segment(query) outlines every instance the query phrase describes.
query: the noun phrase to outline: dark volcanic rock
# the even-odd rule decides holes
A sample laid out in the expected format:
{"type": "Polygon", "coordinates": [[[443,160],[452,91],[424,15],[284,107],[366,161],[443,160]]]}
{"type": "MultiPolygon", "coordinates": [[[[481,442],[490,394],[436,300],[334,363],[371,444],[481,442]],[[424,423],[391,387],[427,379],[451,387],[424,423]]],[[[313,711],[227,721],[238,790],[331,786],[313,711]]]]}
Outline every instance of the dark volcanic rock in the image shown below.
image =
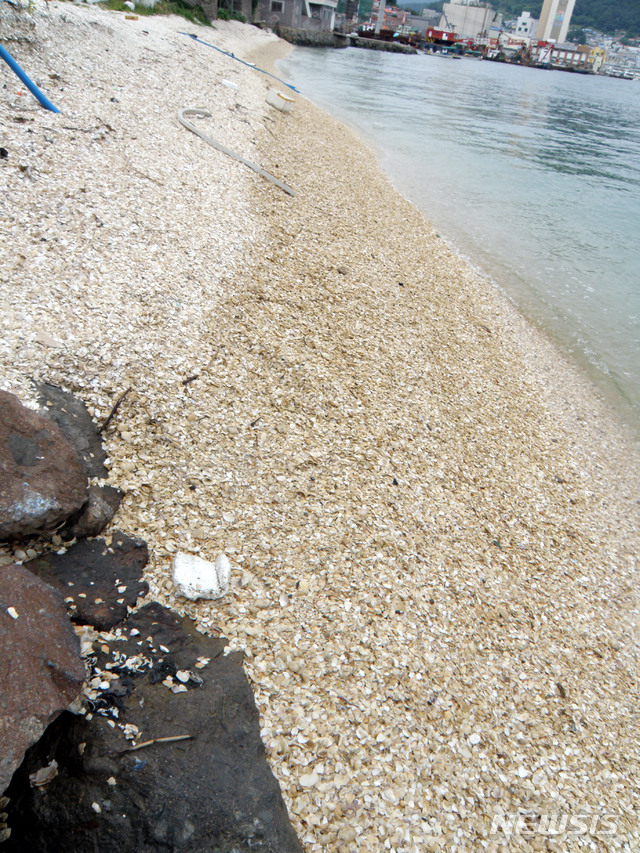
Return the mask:
{"type": "Polygon", "coordinates": [[[69,608],[69,614],[74,622],[91,625],[100,630],[108,630],[127,616],[127,606],[134,607],[139,597],[148,591],[148,584],[142,580],[143,569],[148,561],[148,550],[145,542],[128,537],[117,530],[112,537],[112,543],[109,547],[103,539],[81,541],[70,547],[66,553],[60,554],[49,552],[25,563],[25,568],[62,593],[69,608]]]}
{"type": "Polygon", "coordinates": [[[41,736],[45,729],[79,694],[85,675],[85,668],[79,653],[79,644],[60,595],[19,565],[0,568],[0,647],[2,654],[0,665],[0,795],[5,789],[28,748],[41,736]]]}
{"type": "Polygon", "coordinates": [[[61,537],[65,540],[79,539],[98,536],[112,519],[117,511],[124,494],[121,490],[107,485],[100,486],[92,484],[89,488],[89,499],[77,516],[72,516],[60,532],[61,537]]]}
{"type": "Polygon", "coordinates": [[[42,414],[57,425],[67,440],[77,451],[89,477],[105,478],[109,475],[104,463],[107,457],[98,428],[82,401],[70,393],[45,383],[36,383],[35,387],[38,393],[38,399],[42,407],[42,414]]]}
{"type": "Polygon", "coordinates": [[[123,664],[116,671],[120,676],[102,696],[92,721],[67,714],[52,726],[43,740],[30,751],[6,794],[11,797],[8,820],[12,833],[2,853],[55,853],[71,847],[78,851],[162,853],[238,853],[251,850],[260,853],[301,853],[302,849],[291,827],[279,788],[265,759],[253,695],[241,665],[241,653],[223,655],[224,641],[198,634],[189,618],[181,619],[154,602],[130,617],[122,627],[129,637],[126,642],[112,642],[109,655],[99,650],[98,667],[115,662],[115,652],[123,664]],[[137,751],[127,751],[131,744],[122,733],[126,724],[138,727],[137,743],[164,737],[191,735],[189,740],[151,744],[137,751]],[[29,788],[28,775],[56,759],[60,771],[45,789],[29,788]],[[175,694],[163,681],[168,674],[191,672],[186,691],[175,694]],[[136,671],[134,656],[143,656],[149,663],[136,671]],[[203,668],[195,667],[200,657],[211,661],[203,668]]]}
{"type": "Polygon", "coordinates": [[[74,449],[68,443],[56,425],[42,417],[36,412],[23,406],[17,397],[4,391],[0,391],[0,541],[8,541],[51,533],[68,517],[80,509],[88,497],[87,476],[74,449]]]}

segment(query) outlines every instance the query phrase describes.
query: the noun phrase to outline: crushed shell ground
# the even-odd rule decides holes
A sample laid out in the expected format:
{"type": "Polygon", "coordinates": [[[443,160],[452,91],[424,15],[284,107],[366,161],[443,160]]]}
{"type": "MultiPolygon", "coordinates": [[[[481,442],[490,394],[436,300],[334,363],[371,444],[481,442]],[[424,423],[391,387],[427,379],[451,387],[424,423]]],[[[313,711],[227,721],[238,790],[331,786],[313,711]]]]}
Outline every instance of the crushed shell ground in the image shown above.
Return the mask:
{"type": "MultiPolygon", "coordinates": [[[[0,68],[1,145],[9,154],[0,163],[1,386],[34,403],[31,379],[47,380],[77,393],[101,423],[124,390],[132,388],[106,432],[111,482],[128,492],[113,526],[148,540],[150,597],[193,616],[204,631],[221,632],[246,653],[245,667],[255,692],[267,754],[305,851],[637,850],[640,767],[637,622],[638,470],[636,448],[597,395],[495,289],[462,261],[377,170],[375,158],[351,132],[296,94],[292,114],[284,115],[264,102],[272,79],[180,34],[191,32],[262,67],[284,52],[275,36],[235,22],[203,28],[178,18],[145,17],[37,0],[28,37],[4,44],[62,112],[43,111],[6,66],[0,68]],[[225,551],[232,563],[232,590],[221,601],[193,603],[174,597],[170,561],[179,550],[211,559],[225,551]],[[204,132],[271,172],[298,192],[294,199],[180,126],[175,113],[182,106],[206,107],[213,117],[197,120],[204,132]],[[589,832],[545,833],[544,815],[589,815],[589,832]],[[539,834],[491,833],[494,816],[520,812],[539,834]]],[[[4,563],[44,546],[28,542],[4,563]]]]}

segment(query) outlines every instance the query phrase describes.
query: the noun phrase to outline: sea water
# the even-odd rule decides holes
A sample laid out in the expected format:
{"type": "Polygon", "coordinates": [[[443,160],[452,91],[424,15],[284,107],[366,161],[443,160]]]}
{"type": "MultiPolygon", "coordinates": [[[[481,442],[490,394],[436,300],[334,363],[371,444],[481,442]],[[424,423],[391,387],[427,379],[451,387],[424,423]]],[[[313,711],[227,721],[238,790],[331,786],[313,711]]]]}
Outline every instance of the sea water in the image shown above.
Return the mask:
{"type": "Polygon", "coordinates": [[[507,65],[467,58],[459,60],[423,54],[405,55],[350,48],[341,50],[297,48],[279,65],[301,93],[356,130],[379,152],[381,165],[398,189],[431,220],[439,232],[500,286],[519,308],[587,371],[622,414],[638,429],[640,420],[640,82],[507,65]]]}

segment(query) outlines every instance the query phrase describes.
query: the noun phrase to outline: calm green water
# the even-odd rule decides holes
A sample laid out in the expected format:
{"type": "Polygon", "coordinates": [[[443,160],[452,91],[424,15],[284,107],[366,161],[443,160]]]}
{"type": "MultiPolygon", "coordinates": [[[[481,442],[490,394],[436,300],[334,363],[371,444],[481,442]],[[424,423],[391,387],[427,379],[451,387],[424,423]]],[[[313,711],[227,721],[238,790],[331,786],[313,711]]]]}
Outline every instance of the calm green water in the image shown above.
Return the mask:
{"type": "Polygon", "coordinates": [[[407,56],[355,49],[338,50],[297,48],[280,65],[303,94],[364,135],[381,154],[381,165],[397,187],[475,264],[491,276],[513,301],[583,367],[636,428],[640,421],[640,83],[507,66],[470,59],[458,60],[423,55],[407,56]]]}

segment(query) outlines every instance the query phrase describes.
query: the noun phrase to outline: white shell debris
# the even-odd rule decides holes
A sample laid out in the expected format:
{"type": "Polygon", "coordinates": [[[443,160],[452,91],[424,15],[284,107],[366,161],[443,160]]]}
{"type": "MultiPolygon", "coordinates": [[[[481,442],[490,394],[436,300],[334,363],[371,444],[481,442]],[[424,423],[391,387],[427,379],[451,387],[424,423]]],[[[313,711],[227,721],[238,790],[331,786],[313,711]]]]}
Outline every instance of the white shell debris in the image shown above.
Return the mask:
{"type": "Polygon", "coordinates": [[[177,594],[194,601],[199,598],[216,599],[222,597],[229,589],[231,567],[228,558],[222,554],[217,557],[215,564],[194,555],[178,553],[172,563],[173,580],[177,594]]]}
{"type": "Polygon", "coordinates": [[[19,617],[18,613],[14,607],[8,607],[7,609],[7,613],[14,619],[18,619],[19,617]]]}
{"type": "Polygon", "coordinates": [[[304,774],[300,777],[299,782],[301,787],[306,788],[314,787],[320,780],[319,775],[314,771],[310,772],[312,773],[304,774]]]}
{"type": "Polygon", "coordinates": [[[42,787],[49,783],[58,773],[58,765],[56,760],[54,758],[48,765],[29,775],[31,787],[42,787]]]}

